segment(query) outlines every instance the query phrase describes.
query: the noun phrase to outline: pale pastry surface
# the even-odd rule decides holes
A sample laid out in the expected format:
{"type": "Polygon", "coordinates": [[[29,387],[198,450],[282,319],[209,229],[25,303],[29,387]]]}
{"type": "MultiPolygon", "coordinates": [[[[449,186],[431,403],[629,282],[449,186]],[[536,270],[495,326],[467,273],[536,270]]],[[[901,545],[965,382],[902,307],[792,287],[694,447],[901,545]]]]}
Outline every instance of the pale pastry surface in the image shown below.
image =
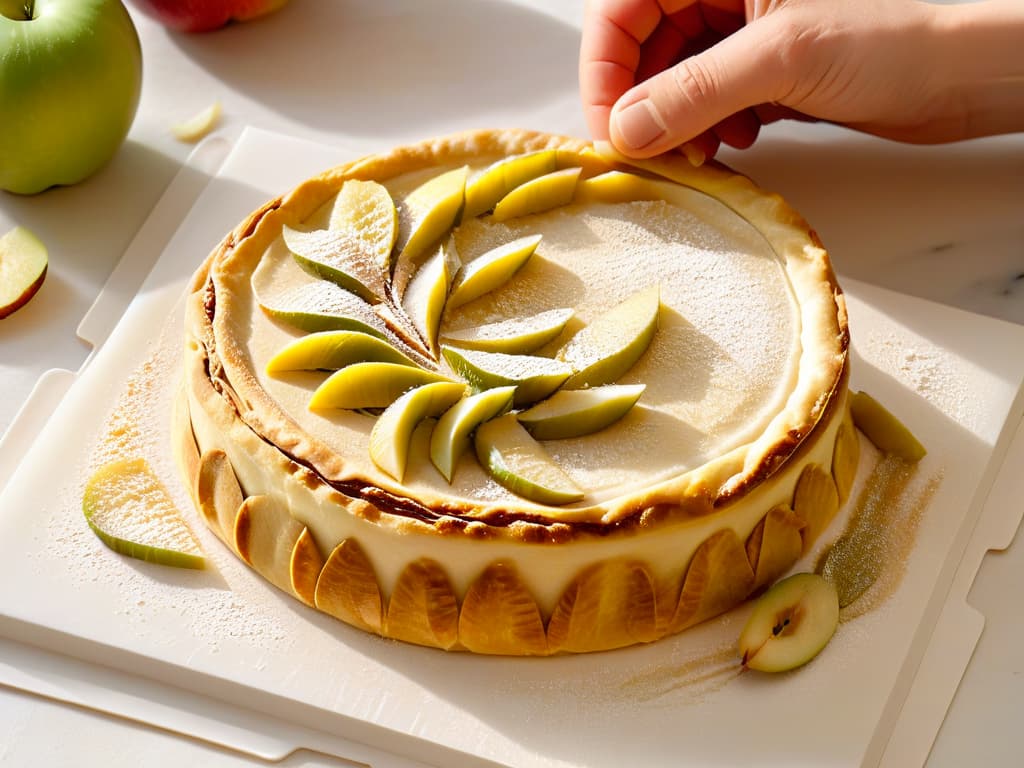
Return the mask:
{"type": "MultiPolygon", "coordinates": [[[[486,475],[471,454],[463,457],[451,486],[433,469],[426,454],[426,430],[416,433],[406,476],[401,484],[374,466],[366,448],[374,417],[350,411],[311,411],[308,398],[326,373],[265,374],[266,361],[300,332],[269,318],[261,309],[248,280],[258,264],[263,278],[298,285],[315,282],[295,264],[279,235],[249,238],[216,267],[217,316],[219,352],[230,379],[249,402],[259,403],[259,419],[273,441],[312,443],[306,457],[328,480],[364,482],[415,499],[425,507],[457,511],[469,517],[519,510],[556,520],[596,521],[616,518],[685,493],[688,486],[739,486],[795,447],[794,432],[809,433],[839,375],[845,354],[845,332],[836,321],[837,290],[829,280],[823,251],[796,241],[789,253],[756,225],[758,211],[733,210],[748,190],[742,178],[728,174],[725,201],[712,198],[719,180],[712,169],[700,177],[708,188],[678,187],[668,200],[576,204],[498,224],[483,216],[454,230],[460,256],[468,262],[491,247],[530,233],[544,236],[535,256],[508,285],[445,316],[443,328],[456,328],[568,306],[576,310],[576,322],[545,351],[551,355],[577,329],[636,290],[657,283],[662,299],[660,326],[650,349],[621,381],[647,384],[641,403],[626,419],[595,435],[545,445],[587,492],[579,503],[550,509],[513,496],[486,475]],[[806,329],[817,325],[827,330],[811,337],[806,329]]],[[[377,158],[348,171],[355,176],[369,175],[386,185],[399,206],[403,196],[426,178],[463,163],[479,169],[496,157],[478,153],[471,138],[428,150],[429,169],[418,169],[419,156],[404,163],[377,158]]],[[[300,188],[259,226],[270,227],[272,218],[309,229],[324,225],[340,181],[319,180],[300,188]]],[[[808,240],[806,232],[795,227],[779,239],[808,240]]],[[[613,165],[588,156],[598,172],[613,165]]]]}

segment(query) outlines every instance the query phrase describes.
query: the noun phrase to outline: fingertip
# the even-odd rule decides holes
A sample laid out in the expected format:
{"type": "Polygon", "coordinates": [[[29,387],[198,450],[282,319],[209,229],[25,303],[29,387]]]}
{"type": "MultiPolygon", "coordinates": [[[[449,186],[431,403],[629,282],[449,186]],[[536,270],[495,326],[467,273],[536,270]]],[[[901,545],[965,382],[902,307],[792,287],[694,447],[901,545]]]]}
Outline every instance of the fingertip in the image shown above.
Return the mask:
{"type": "Polygon", "coordinates": [[[666,133],[666,126],[653,102],[649,98],[641,97],[623,98],[612,110],[610,118],[610,138],[618,150],[630,156],[647,156],[657,153],[657,145],[666,133]]]}

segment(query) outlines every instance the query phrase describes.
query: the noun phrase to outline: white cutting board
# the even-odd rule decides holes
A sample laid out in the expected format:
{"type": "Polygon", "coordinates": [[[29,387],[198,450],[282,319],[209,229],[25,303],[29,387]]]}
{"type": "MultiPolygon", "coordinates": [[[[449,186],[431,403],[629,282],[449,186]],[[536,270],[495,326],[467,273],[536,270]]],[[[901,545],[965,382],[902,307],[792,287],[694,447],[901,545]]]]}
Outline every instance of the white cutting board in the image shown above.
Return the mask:
{"type": "MultiPolygon", "coordinates": [[[[250,129],[238,140],[169,242],[153,238],[161,256],[122,319],[73,384],[0,495],[0,633],[30,652],[58,651],[131,680],[134,717],[275,759],[302,745],[330,751],[314,730],[443,766],[463,763],[552,766],[827,764],[841,766],[878,764],[893,731],[904,736],[900,759],[922,762],[977,639],[978,621],[956,621],[977,566],[953,580],[979,518],[993,529],[1016,529],[1020,513],[1001,505],[986,510],[985,501],[1024,409],[1024,358],[1006,351],[1024,349],[1024,329],[845,280],[854,335],[854,388],[867,389],[902,415],[930,450],[920,472],[944,477],[925,513],[899,589],[879,608],[842,626],[822,656],[796,673],[771,677],[732,674],[738,663],[726,653],[745,617],[746,608],[651,646],[577,657],[510,659],[451,654],[371,637],[285,598],[242,566],[197,524],[216,569],[205,573],[179,571],[121,558],[104,548],[87,529],[78,506],[91,448],[130,375],[147,362],[161,381],[140,402],[152,435],[152,460],[183,507],[187,504],[166,450],[170,394],[176,382],[181,296],[186,278],[230,227],[266,199],[349,155],[345,151],[250,129]],[[900,715],[923,658],[943,661],[927,665],[929,689],[942,695],[900,715]],[[216,729],[181,714],[196,703],[221,712],[216,729]],[[932,638],[942,612],[942,635],[932,638]],[[179,717],[167,711],[180,699],[179,717]]],[[[0,667],[0,681],[61,698],[60,685],[0,667]]],[[[65,686],[81,703],[122,712],[97,686],[65,686]]],[[[973,541],[970,549],[978,563],[989,543],[973,541]]]]}

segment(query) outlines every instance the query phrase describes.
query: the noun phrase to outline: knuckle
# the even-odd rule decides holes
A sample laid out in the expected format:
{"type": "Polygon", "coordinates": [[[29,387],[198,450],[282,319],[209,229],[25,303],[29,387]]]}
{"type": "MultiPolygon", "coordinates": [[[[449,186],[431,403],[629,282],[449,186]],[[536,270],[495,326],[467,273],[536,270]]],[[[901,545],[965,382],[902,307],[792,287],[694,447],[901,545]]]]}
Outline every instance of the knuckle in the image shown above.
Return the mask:
{"type": "Polygon", "coordinates": [[[682,108],[697,108],[714,100],[719,90],[719,78],[717,73],[705,57],[694,57],[683,62],[672,70],[673,75],[671,81],[674,87],[674,96],[682,108]]]}

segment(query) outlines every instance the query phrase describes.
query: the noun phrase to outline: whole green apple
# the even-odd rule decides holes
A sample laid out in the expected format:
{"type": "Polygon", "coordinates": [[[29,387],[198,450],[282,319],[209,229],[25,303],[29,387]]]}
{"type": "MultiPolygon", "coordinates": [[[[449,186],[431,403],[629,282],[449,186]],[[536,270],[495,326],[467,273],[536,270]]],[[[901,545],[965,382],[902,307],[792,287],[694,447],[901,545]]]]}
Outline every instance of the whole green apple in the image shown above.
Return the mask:
{"type": "Polygon", "coordinates": [[[142,61],[139,41],[134,25],[120,0],[0,0],[0,189],[23,194],[34,194],[55,185],[75,184],[95,172],[115,154],[129,130],[137,108],[141,86],[142,61]]]}

